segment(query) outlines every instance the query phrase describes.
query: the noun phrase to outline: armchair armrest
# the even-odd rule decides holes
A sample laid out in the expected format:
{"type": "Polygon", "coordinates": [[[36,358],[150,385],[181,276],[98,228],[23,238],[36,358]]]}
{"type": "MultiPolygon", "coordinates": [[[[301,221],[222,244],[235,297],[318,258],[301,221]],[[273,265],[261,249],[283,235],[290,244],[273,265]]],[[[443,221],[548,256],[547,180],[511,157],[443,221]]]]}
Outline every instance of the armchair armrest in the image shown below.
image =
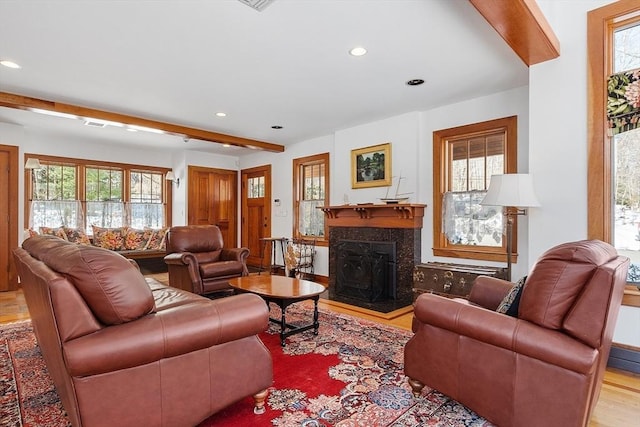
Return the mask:
{"type": "Polygon", "coordinates": [[[589,374],[594,367],[598,351],[558,331],[541,327],[530,322],[485,309],[481,307],[462,303],[432,294],[422,294],[417,299],[414,308],[415,320],[413,324],[414,331],[417,335],[426,324],[438,328],[519,354],[552,364],[583,374],[589,374]]]}
{"type": "Polygon", "coordinates": [[[266,330],[268,323],[268,310],[262,299],[255,294],[244,294],[213,301],[206,299],[147,315],[137,320],[122,324],[106,327],[98,331],[64,343],[63,349],[69,373],[73,376],[83,376],[94,375],[142,365],[257,334],[266,330]]]}
{"type": "Polygon", "coordinates": [[[495,311],[498,307],[503,299],[514,285],[514,283],[498,278],[487,276],[478,276],[475,280],[471,289],[469,297],[470,302],[490,310],[495,311]]]}
{"type": "MultiPolygon", "coordinates": [[[[179,252],[166,255],[164,259],[170,270],[174,267],[182,267],[187,269],[188,279],[191,283],[191,290],[195,293],[202,294],[203,290],[203,286],[200,275],[199,268],[199,263],[197,257],[192,252],[179,252]]],[[[180,274],[186,282],[186,276],[183,270],[180,274]]],[[[182,270],[178,268],[177,270],[182,270]]]]}
{"type": "Polygon", "coordinates": [[[239,248],[223,248],[221,254],[221,259],[224,260],[240,261],[243,265],[243,276],[248,275],[248,269],[246,265],[246,261],[249,255],[249,249],[245,247],[239,248]]]}

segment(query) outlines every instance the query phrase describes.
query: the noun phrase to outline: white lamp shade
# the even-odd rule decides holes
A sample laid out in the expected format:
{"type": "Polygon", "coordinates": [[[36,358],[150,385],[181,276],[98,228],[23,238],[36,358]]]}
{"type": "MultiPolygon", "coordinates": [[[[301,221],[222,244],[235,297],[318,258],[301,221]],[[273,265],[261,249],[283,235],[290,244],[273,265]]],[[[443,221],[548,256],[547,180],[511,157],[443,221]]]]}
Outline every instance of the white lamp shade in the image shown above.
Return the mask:
{"type": "Polygon", "coordinates": [[[523,208],[528,207],[538,207],[540,204],[535,194],[532,181],[531,175],[527,174],[504,174],[502,175],[492,175],[487,193],[480,204],[483,205],[500,206],[517,207],[523,208]]]}
{"type": "Polygon", "coordinates": [[[28,158],[25,164],[25,169],[39,169],[42,167],[39,161],[39,159],[35,158],[28,158]]]}
{"type": "Polygon", "coordinates": [[[168,171],[166,175],[166,180],[173,181],[177,178],[176,177],[173,171],[168,171]]]}

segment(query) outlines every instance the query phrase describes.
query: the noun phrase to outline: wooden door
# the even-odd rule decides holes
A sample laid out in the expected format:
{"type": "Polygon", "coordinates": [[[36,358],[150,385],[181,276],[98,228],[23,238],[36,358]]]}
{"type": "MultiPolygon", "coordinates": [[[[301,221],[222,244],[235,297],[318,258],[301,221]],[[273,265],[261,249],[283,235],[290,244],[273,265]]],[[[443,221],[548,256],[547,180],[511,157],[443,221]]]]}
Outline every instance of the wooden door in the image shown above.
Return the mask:
{"type": "Polygon", "coordinates": [[[17,237],[18,231],[18,148],[13,146],[0,145],[0,218],[3,218],[0,222],[0,291],[8,291],[18,289],[18,283],[17,274],[13,260],[12,250],[18,245],[17,237]]]}
{"type": "Polygon", "coordinates": [[[188,205],[187,220],[189,225],[204,225],[208,224],[217,225],[222,233],[225,247],[237,247],[237,171],[189,166],[188,171],[188,205]]]}
{"type": "MultiPolygon", "coordinates": [[[[271,235],[271,206],[270,202],[271,196],[271,165],[266,165],[253,168],[242,170],[241,175],[242,210],[241,213],[242,221],[241,246],[249,248],[250,253],[247,264],[258,268],[261,264],[261,258],[263,245],[259,238],[268,237],[271,235]]],[[[264,249],[267,251],[262,258],[266,261],[270,259],[270,252],[271,245],[267,245],[264,249]]]]}

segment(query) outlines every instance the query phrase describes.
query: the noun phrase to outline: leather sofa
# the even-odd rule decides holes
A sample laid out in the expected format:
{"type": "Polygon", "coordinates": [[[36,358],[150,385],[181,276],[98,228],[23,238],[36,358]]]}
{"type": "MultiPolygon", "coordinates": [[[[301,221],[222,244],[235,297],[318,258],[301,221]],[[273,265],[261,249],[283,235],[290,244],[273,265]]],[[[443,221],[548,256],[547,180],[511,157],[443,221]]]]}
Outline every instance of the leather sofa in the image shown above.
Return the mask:
{"type": "Polygon", "coordinates": [[[268,327],[268,312],[265,303],[256,295],[244,294],[213,301],[194,294],[166,286],[152,279],[145,279],[132,261],[106,249],[73,244],[53,236],[36,236],[27,239],[13,252],[35,333],[46,364],[71,423],[75,426],[193,426],[221,409],[248,396],[254,395],[257,413],[263,411],[267,388],[272,385],[272,360],[270,354],[257,335],[268,327]]]}
{"type": "Polygon", "coordinates": [[[415,301],[413,325],[414,336],[405,345],[405,371],[415,395],[419,396],[424,385],[435,389],[458,401],[500,427],[555,426],[586,426],[598,399],[609,353],[614,329],[623,294],[629,262],[628,258],[619,256],[612,246],[601,241],[591,240],[563,244],[546,251],[531,269],[522,290],[516,318],[495,311],[512,288],[512,284],[497,278],[479,276],[475,281],[468,300],[453,300],[431,294],[423,294],[415,301]]]}
{"type": "Polygon", "coordinates": [[[167,254],[164,259],[168,267],[169,279],[171,286],[201,295],[224,292],[233,292],[228,282],[229,279],[248,275],[246,261],[249,255],[249,248],[225,248],[222,233],[216,225],[190,225],[188,226],[175,226],[170,228],[166,236],[166,250],[167,254]]]}

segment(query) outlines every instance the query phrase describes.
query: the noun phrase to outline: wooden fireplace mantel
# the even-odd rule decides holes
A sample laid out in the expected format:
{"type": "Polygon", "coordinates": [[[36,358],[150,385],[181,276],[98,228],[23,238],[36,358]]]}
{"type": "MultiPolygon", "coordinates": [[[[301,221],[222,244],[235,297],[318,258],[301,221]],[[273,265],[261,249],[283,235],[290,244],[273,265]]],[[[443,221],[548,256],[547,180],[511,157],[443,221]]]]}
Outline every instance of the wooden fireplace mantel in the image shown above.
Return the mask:
{"type": "Polygon", "coordinates": [[[367,204],[328,206],[319,207],[324,213],[329,227],[367,227],[390,228],[412,228],[417,229],[422,228],[425,205],[421,204],[367,204]]]}

